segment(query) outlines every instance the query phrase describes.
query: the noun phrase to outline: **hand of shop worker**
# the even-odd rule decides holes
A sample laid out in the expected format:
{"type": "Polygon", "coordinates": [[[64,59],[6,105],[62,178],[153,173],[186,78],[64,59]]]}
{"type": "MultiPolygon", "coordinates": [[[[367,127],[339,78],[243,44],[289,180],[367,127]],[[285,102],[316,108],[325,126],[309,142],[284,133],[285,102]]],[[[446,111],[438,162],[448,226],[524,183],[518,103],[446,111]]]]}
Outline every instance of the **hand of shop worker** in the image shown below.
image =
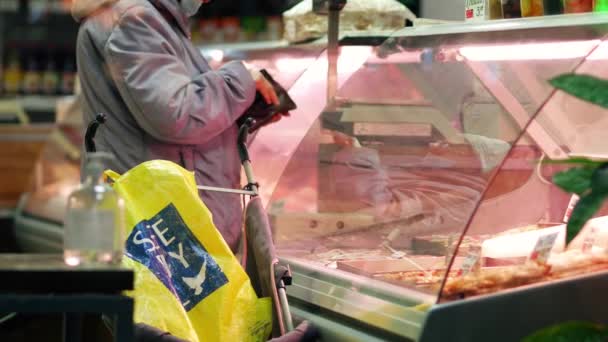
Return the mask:
{"type": "Polygon", "coordinates": [[[335,144],[344,147],[352,147],[359,148],[362,146],[356,137],[350,136],[341,132],[336,131],[332,130],[327,130],[323,133],[330,135],[332,139],[335,144]]]}

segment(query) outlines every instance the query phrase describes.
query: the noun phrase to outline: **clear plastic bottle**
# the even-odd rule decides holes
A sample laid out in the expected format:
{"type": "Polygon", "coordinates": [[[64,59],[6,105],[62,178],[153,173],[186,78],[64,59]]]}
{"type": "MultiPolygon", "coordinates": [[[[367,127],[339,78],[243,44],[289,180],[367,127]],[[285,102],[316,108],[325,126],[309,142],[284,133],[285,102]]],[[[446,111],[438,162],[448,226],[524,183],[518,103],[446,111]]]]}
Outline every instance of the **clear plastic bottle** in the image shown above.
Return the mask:
{"type": "Polygon", "coordinates": [[[84,172],[84,180],[80,187],[70,194],[68,201],[66,219],[64,227],[64,262],[70,266],[98,264],[118,264],[122,258],[124,247],[124,202],[108,183],[103,182],[103,173],[105,164],[113,158],[112,154],[97,152],[87,154],[84,172]]]}

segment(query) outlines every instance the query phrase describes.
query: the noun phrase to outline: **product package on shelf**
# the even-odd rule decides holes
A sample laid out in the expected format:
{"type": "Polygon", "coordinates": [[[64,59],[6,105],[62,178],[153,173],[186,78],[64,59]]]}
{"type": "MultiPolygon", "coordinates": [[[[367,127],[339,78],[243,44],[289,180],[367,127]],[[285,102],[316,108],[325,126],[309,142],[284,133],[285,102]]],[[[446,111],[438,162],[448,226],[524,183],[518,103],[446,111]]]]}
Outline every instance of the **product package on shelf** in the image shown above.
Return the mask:
{"type": "Polygon", "coordinates": [[[523,17],[542,16],[544,15],[544,4],[543,0],[521,0],[521,13],[523,17]]]}
{"type": "Polygon", "coordinates": [[[501,0],[502,6],[503,18],[518,18],[522,16],[521,5],[521,4],[520,0],[501,0]]]}
{"type": "Polygon", "coordinates": [[[564,4],[564,12],[567,13],[578,13],[591,12],[593,9],[593,0],[563,0],[564,4]]]}
{"type": "Polygon", "coordinates": [[[282,39],[282,23],[280,17],[273,16],[269,17],[259,16],[248,16],[244,17],[205,18],[199,21],[194,27],[192,34],[192,39],[195,44],[216,44],[263,41],[277,41],[282,39]]]}
{"type": "Polygon", "coordinates": [[[76,65],[71,51],[58,49],[52,45],[38,45],[33,48],[25,48],[18,46],[9,45],[7,56],[0,68],[0,93],[4,96],[39,96],[72,95],[74,91],[74,85],[76,77],[76,65]]]}
{"type": "Polygon", "coordinates": [[[465,17],[466,21],[476,21],[494,19],[501,19],[503,16],[502,9],[501,0],[466,0],[465,7],[465,17]]]}
{"type": "Polygon", "coordinates": [[[564,5],[563,0],[544,0],[543,6],[544,8],[544,14],[547,15],[551,15],[562,14],[564,10],[564,5]]]}
{"type": "MultiPolygon", "coordinates": [[[[405,26],[406,20],[414,20],[416,17],[407,7],[395,0],[350,0],[346,5],[341,12],[340,19],[340,32],[352,32],[371,31],[394,30],[399,29],[405,26]]],[[[290,42],[298,42],[321,37],[326,34],[328,25],[326,16],[313,13],[313,0],[305,0],[283,13],[284,27],[284,39],[290,42]]]]}

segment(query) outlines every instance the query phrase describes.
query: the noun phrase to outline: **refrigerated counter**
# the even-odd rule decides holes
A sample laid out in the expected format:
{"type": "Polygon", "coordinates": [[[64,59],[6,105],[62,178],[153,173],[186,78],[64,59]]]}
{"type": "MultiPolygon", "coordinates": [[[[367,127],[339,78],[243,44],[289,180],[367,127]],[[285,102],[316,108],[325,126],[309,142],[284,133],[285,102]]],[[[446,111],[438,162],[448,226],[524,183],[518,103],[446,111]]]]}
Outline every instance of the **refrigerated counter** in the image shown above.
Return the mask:
{"type": "MultiPolygon", "coordinates": [[[[547,81],[560,74],[576,72],[608,78],[608,15],[587,14],[410,28],[395,33],[380,44],[342,45],[338,61],[338,87],[335,98],[327,99],[327,59],[324,51],[300,58],[284,57],[285,70],[301,70],[290,85],[290,93],[299,106],[289,117],[259,131],[249,150],[272,226],[275,242],[283,262],[290,265],[295,280],[287,291],[294,316],[311,320],[321,328],[325,341],[516,341],[538,328],[572,319],[608,323],[608,298],[603,290],[608,283],[607,207],[602,209],[573,243],[566,247],[564,217],[572,197],[551,184],[552,176],[564,167],[542,161],[577,155],[606,156],[608,148],[601,138],[608,128],[606,111],[554,90],[547,81]],[[549,252],[546,262],[535,260],[542,243],[549,252]]],[[[39,250],[60,248],[63,197],[77,181],[68,170],[57,171],[55,180],[24,196],[16,220],[18,240],[28,249],[39,250]]],[[[76,170],[79,163],[60,161],[55,165],[76,170]]]]}
{"type": "Polygon", "coordinates": [[[326,340],[516,341],[542,327],[570,320],[608,322],[608,298],[603,290],[608,284],[607,208],[602,209],[573,243],[566,247],[564,217],[572,197],[552,185],[552,176],[565,167],[543,161],[587,154],[602,159],[608,157],[608,147],[601,137],[608,129],[608,112],[553,89],[548,80],[565,73],[584,73],[608,79],[608,16],[590,14],[410,28],[395,33],[380,46],[343,46],[338,63],[339,83],[336,99],[325,99],[324,59],[309,68],[290,89],[300,106],[289,118],[258,134],[251,147],[251,156],[264,193],[279,255],[292,268],[295,284],[288,289],[293,313],[321,326],[326,340]]]}

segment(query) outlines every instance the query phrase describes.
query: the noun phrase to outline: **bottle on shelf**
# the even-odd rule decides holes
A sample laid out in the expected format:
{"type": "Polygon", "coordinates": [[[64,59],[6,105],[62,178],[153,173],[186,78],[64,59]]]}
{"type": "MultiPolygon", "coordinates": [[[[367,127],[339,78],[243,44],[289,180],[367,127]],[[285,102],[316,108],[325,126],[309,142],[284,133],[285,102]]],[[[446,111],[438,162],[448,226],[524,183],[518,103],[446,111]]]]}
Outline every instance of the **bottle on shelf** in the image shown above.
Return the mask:
{"type": "Polygon", "coordinates": [[[520,0],[501,0],[502,6],[503,17],[506,18],[520,18],[522,15],[521,7],[521,3],[520,0]]]}
{"type": "Polygon", "coordinates": [[[225,17],[221,19],[221,27],[223,40],[224,42],[233,43],[241,41],[243,37],[240,28],[239,18],[235,17],[225,17]]]}
{"type": "Polygon", "coordinates": [[[55,62],[51,55],[49,54],[47,62],[47,65],[42,77],[42,92],[46,95],[53,95],[58,92],[59,82],[60,82],[59,77],[58,71],[57,71],[55,62]]]}
{"type": "Polygon", "coordinates": [[[34,95],[39,93],[41,88],[41,82],[42,78],[41,75],[36,58],[33,56],[31,56],[28,61],[27,67],[25,72],[23,75],[21,90],[24,95],[34,95]]]}
{"type": "Polygon", "coordinates": [[[267,20],[266,24],[267,30],[267,39],[272,41],[276,41],[281,40],[282,36],[283,36],[282,31],[283,24],[281,18],[282,17],[273,16],[275,17],[268,17],[267,20]]]}
{"type": "Polygon", "coordinates": [[[544,0],[544,14],[547,15],[555,15],[562,14],[564,11],[564,5],[563,0],[544,0]]]}
{"type": "Polygon", "coordinates": [[[216,43],[222,41],[220,25],[218,19],[207,18],[203,19],[199,22],[199,38],[201,43],[216,43]]]}
{"type": "Polygon", "coordinates": [[[503,18],[502,5],[501,0],[488,0],[489,6],[489,13],[490,19],[494,20],[495,19],[501,19],[503,18]]]}
{"type": "Polygon", "coordinates": [[[61,78],[60,93],[65,95],[69,95],[74,93],[75,80],[76,76],[76,67],[72,58],[67,58],[64,66],[61,78]]]}
{"type": "Polygon", "coordinates": [[[522,17],[544,16],[544,4],[543,0],[521,0],[521,13],[522,17]]]}
{"type": "Polygon", "coordinates": [[[2,59],[2,55],[0,53],[0,96],[4,95],[4,70],[5,72],[4,64],[2,59]]]}
{"type": "Polygon", "coordinates": [[[564,2],[564,13],[578,13],[591,12],[593,9],[593,1],[591,0],[563,0],[564,2]]]}
{"type": "Polygon", "coordinates": [[[87,153],[84,174],[84,180],[80,187],[71,193],[68,199],[66,218],[64,228],[64,262],[71,266],[98,264],[117,264],[121,261],[124,249],[124,202],[111,186],[102,180],[105,166],[114,157],[110,154],[101,152],[87,153]]]}
{"type": "Polygon", "coordinates": [[[254,41],[267,40],[266,29],[266,18],[259,16],[247,16],[241,18],[241,29],[243,34],[246,41],[254,41]]]}
{"type": "Polygon", "coordinates": [[[4,69],[3,87],[5,95],[16,95],[19,93],[22,81],[23,75],[18,54],[19,53],[13,52],[8,59],[8,60],[4,69]]]}

